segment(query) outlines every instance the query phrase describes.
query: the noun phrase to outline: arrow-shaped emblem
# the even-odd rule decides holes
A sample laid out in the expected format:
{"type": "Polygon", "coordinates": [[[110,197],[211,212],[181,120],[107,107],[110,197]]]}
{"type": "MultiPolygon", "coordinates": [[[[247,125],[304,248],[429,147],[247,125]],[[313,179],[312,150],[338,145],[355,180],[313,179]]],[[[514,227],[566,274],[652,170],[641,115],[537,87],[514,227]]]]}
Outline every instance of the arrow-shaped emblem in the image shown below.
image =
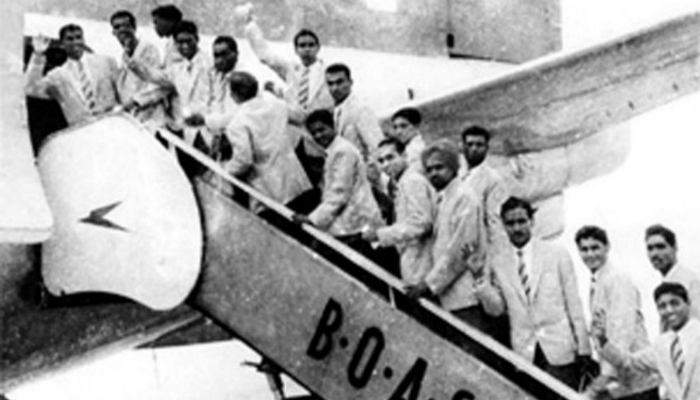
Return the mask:
{"type": "Polygon", "coordinates": [[[109,213],[115,208],[121,204],[121,201],[119,201],[114,203],[92,210],[87,217],[80,219],[80,222],[88,223],[107,228],[115,229],[124,231],[128,231],[126,229],[120,226],[105,218],[105,216],[109,213]]]}

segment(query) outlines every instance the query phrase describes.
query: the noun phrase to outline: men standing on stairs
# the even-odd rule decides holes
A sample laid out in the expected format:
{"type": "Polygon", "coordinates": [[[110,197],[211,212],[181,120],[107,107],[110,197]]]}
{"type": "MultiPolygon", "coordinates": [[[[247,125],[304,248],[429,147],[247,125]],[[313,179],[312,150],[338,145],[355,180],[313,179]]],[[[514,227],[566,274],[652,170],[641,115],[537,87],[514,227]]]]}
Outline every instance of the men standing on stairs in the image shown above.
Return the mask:
{"type": "MultiPolygon", "coordinates": [[[[584,226],[576,232],[575,241],[584,264],[591,270],[590,311],[593,318],[603,318],[603,321],[593,321],[592,325],[603,325],[609,341],[615,344],[618,348],[628,352],[636,352],[648,346],[649,341],[641,308],[641,297],[639,291],[630,278],[609,261],[608,255],[610,247],[606,231],[596,226],[584,226]]],[[[607,392],[612,398],[630,400],[658,400],[660,378],[655,374],[645,373],[625,374],[603,359],[600,363],[601,368],[600,375],[595,381],[596,391],[607,392]]]]}
{"type": "Polygon", "coordinates": [[[664,282],[654,290],[654,298],[661,318],[668,329],[651,345],[632,353],[609,340],[609,334],[606,330],[606,315],[595,318],[592,333],[601,348],[601,357],[609,362],[625,373],[659,373],[663,379],[667,390],[668,400],[695,400],[700,398],[700,345],[700,322],[691,315],[688,292],[684,286],[675,282],[664,282]]]}
{"type": "MultiPolygon", "coordinates": [[[[661,273],[664,282],[674,282],[679,283],[685,287],[688,294],[691,314],[695,319],[700,319],[700,276],[697,272],[678,263],[677,256],[678,251],[676,237],[673,231],[662,225],[657,224],[649,227],[645,233],[645,239],[648,257],[653,267],[661,273]]],[[[661,331],[664,333],[667,329],[662,320],[661,331]]]]}
{"type": "Polygon", "coordinates": [[[578,389],[582,371],[591,367],[591,348],[572,259],[563,247],[531,237],[535,210],[528,201],[511,196],[501,207],[501,218],[511,244],[491,257],[489,264],[504,300],[511,327],[511,346],[515,352],[574,389],[578,389]]]}
{"type": "Polygon", "coordinates": [[[389,226],[379,228],[371,227],[363,232],[363,238],[371,242],[377,242],[380,247],[396,247],[400,254],[400,277],[406,284],[416,284],[421,282],[432,266],[432,234],[434,219],[436,212],[436,193],[423,174],[410,167],[403,142],[393,138],[387,138],[380,143],[377,157],[380,168],[389,176],[390,180],[388,187],[389,197],[393,199],[394,205],[395,217],[389,226]]]}
{"type": "Polygon", "coordinates": [[[472,126],[465,129],[461,135],[463,152],[466,163],[467,169],[463,178],[464,184],[469,186],[477,195],[482,204],[484,211],[484,223],[486,227],[488,245],[490,247],[507,245],[508,240],[500,220],[500,210],[502,203],[510,196],[505,180],[495,169],[488,165],[487,160],[491,135],[489,131],[479,126],[472,126]]]}
{"type": "MultiPolygon", "coordinates": [[[[230,94],[239,107],[227,128],[225,135],[231,144],[232,152],[231,159],[223,161],[223,166],[230,174],[248,183],[263,194],[285,205],[310,188],[310,184],[298,160],[293,153],[291,144],[286,136],[287,118],[287,108],[283,101],[264,91],[260,91],[257,80],[249,73],[234,71],[230,77],[230,94]]],[[[264,208],[259,204],[252,204],[251,208],[258,213],[264,208]]]]}
{"type": "Polygon", "coordinates": [[[494,297],[491,285],[485,284],[483,277],[489,272],[481,268],[477,270],[471,269],[469,260],[484,257],[486,238],[483,223],[482,208],[473,191],[463,184],[458,176],[459,166],[459,153],[457,147],[446,138],[430,144],[422,153],[422,161],[425,172],[430,182],[437,192],[437,212],[433,226],[434,242],[432,248],[433,265],[422,280],[406,287],[408,298],[437,298],[441,306],[451,312],[458,318],[492,336],[496,336],[493,316],[501,314],[503,307],[499,297],[494,297]]]}
{"type": "Polygon", "coordinates": [[[306,126],[311,136],[326,152],[323,171],[321,203],[309,215],[295,214],[293,219],[298,223],[309,223],[327,232],[345,244],[371,259],[375,258],[374,251],[369,243],[362,238],[362,231],[368,227],[379,226],[383,224],[378,206],[372,194],[371,187],[367,178],[366,167],[359,150],[336,132],[332,111],[323,109],[312,112],[306,120],[306,126]]]}

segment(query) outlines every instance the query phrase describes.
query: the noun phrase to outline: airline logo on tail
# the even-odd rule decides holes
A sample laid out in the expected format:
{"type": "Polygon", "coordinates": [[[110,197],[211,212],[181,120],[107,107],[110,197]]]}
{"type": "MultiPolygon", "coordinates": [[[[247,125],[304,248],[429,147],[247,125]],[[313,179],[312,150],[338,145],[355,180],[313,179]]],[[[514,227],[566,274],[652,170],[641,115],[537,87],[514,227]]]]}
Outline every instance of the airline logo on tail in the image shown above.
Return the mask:
{"type": "Polygon", "coordinates": [[[87,217],[80,219],[80,222],[92,224],[103,227],[108,228],[124,231],[129,231],[121,226],[107,219],[106,216],[109,213],[115,208],[121,204],[121,201],[119,201],[93,210],[92,210],[87,217]]]}

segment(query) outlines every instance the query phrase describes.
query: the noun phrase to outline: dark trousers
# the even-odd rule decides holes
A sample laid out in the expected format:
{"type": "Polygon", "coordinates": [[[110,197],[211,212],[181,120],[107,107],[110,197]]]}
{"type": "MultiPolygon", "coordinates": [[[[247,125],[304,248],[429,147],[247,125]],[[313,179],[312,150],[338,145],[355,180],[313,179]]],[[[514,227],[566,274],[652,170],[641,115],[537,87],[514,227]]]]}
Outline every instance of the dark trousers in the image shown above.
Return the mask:
{"type": "Polygon", "coordinates": [[[554,365],[550,364],[540,346],[538,342],[535,350],[534,365],[538,367],[562,382],[573,389],[578,390],[579,383],[581,379],[578,366],[575,362],[563,365],[554,365]]]}
{"type": "Polygon", "coordinates": [[[618,398],[618,400],[658,400],[660,399],[658,386],[657,388],[653,388],[643,392],[638,393],[628,396],[618,398]]]}
{"type": "MultiPolygon", "coordinates": [[[[454,316],[473,327],[504,344],[508,347],[510,340],[509,326],[507,317],[494,317],[485,312],[484,307],[480,304],[476,304],[478,305],[450,311],[454,316]]],[[[464,349],[475,357],[491,366],[499,371],[503,371],[508,365],[494,357],[490,350],[477,345],[468,345],[464,349]]]]}

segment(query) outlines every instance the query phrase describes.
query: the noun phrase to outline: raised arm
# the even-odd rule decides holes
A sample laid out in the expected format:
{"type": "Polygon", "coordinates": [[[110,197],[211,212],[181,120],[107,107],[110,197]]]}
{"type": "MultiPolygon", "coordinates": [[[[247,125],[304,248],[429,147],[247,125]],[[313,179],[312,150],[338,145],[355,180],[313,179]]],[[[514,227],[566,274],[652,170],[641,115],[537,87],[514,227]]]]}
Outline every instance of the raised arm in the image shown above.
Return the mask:
{"type": "Polygon", "coordinates": [[[57,92],[54,90],[58,84],[56,73],[50,73],[45,76],[43,74],[46,64],[46,55],[50,42],[49,38],[40,35],[32,38],[33,53],[30,59],[25,75],[25,92],[27,96],[48,99],[53,98],[52,93],[57,92]]]}
{"type": "Polygon", "coordinates": [[[248,15],[244,33],[254,53],[261,62],[270,68],[284,80],[287,81],[287,75],[290,71],[291,67],[289,62],[272,51],[264,37],[261,29],[253,17],[248,15]]]}

